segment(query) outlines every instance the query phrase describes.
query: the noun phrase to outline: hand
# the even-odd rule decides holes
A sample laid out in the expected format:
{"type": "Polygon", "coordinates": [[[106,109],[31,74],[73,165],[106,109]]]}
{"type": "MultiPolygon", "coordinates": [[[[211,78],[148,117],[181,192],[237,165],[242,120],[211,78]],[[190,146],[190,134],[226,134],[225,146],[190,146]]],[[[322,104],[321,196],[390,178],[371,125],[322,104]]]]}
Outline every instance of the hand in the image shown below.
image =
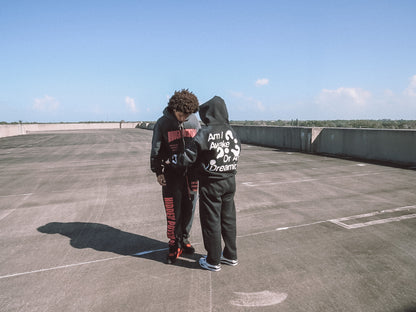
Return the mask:
{"type": "Polygon", "coordinates": [[[166,186],[166,180],[164,174],[161,174],[157,176],[157,180],[160,185],[162,186],[166,186]]]}

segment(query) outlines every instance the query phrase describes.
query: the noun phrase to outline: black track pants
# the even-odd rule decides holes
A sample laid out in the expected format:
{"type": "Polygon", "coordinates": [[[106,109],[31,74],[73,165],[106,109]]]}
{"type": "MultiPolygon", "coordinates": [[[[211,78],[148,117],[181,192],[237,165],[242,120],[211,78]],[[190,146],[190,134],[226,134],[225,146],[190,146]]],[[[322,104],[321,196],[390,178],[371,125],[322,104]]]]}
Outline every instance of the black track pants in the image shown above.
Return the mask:
{"type": "Polygon", "coordinates": [[[167,185],[162,188],[162,192],[167,220],[167,236],[169,240],[169,245],[173,245],[183,239],[189,237],[192,225],[197,197],[197,189],[198,181],[188,181],[188,177],[171,173],[165,173],[165,176],[167,185]]]}
{"type": "Polygon", "coordinates": [[[200,208],[200,218],[205,249],[207,250],[207,259],[208,263],[215,265],[219,264],[222,250],[221,241],[221,236],[225,244],[223,252],[224,256],[229,259],[237,259],[236,236],[236,214],[234,198],[236,188],[235,181],[235,176],[220,180],[200,181],[200,188],[199,192],[200,198],[199,204],[200,208]]]}

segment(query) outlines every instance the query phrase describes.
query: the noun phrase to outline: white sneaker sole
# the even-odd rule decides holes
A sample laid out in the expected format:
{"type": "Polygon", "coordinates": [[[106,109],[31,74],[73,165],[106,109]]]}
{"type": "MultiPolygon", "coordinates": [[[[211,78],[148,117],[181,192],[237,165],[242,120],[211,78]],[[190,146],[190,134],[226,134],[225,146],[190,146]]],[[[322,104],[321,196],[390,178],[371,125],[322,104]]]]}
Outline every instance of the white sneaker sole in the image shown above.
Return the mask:
{"type": "Polygon", "coordinates": [[[223,265],[224,264],[231,266],[237,266],[238,264],[238,260],[232,260],[222,257],[221,257],[220,261],[223,265]]]}
{"type": "Polygon", "coordinates": [[[202,266],[200,267],[207,270],[216,272],[221,270],[221,266],[219,265],[216,266],[212,265],[211,265],[206,261],[206,257],[201,257],[199,261],[199,265],[202,266]]]}

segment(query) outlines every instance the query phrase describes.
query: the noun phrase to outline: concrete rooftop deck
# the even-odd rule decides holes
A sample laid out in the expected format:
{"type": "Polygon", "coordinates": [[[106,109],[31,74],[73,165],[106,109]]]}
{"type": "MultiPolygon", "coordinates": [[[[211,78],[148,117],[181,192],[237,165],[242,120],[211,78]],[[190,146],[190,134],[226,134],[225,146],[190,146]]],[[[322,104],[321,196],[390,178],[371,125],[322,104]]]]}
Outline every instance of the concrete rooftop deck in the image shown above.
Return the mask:
{"type": "Polygon", "coordinates": [[[167,242],[165,220],[160,188],[149,168],[149,156],[152,131],[137,129],[93,130],[38,133],[0,139],[0,311],[273,311],[294,312],[299,311],[416,312],[416,171],[353,161],[244,145],[239,164],[237,192],[239,265],[235,267],[224,266],[220,272],[211,272],[200,269],[196,261],[204,254],[198,213],[196,213],[191,239],[196,249],[196,255],[180,258],[174,266],[165,264],[167,242]]]}

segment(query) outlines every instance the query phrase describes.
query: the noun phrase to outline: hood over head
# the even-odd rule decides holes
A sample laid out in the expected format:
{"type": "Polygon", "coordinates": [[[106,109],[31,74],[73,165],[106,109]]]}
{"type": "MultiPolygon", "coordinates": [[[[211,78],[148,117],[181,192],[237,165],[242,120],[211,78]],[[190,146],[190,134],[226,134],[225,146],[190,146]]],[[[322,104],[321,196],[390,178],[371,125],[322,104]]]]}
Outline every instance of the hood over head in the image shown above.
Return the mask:
{"type": "Polygon", "coordinates": [[[213,124],[229,124],[227,107],[223,99],[218,96],[214,96],[213,98],[203,104],[199,108],[199,114],[201,119],[206,125],[213,124]]]}

